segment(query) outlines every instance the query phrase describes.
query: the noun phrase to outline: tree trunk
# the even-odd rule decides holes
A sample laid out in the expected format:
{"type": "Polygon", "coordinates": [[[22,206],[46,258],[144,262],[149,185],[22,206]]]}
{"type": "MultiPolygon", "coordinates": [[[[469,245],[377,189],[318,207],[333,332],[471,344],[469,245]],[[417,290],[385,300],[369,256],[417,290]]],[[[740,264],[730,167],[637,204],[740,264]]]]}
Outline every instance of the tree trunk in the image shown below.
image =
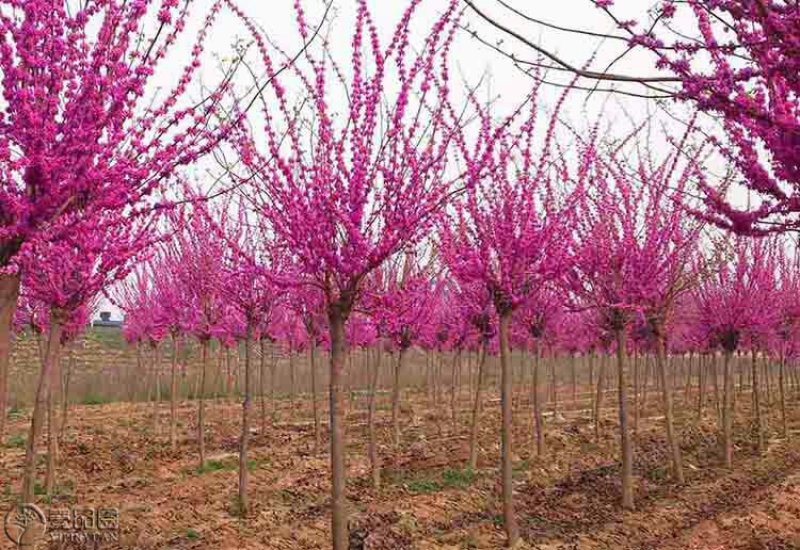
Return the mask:
{"type": "Polygon", "coordinates": [[[375,424],[376,410],[376,393],[381,362],[383,353],[379,346],[375,351],[374,370],[370,373],[369,382],[368,423],[368,450],[370,462],[373,488],[379,490],[381,483],[381,468],[377,445],[375,424]]]}
{"type": "MultiPolygon", "coordinates": [[[[715,409],[718,422],[723,423],[723,413],[722,415],[723,406],[722,399],[720,395],[718,366],[717,355],[712,353],[711,372],[714,394],[715,409]]],[[[730,361],[729,357],[726,361],[730,361]]],[[[730,366],[728,366],[729,370],[730,366]]]]}
{"type": "Polygon", "coordinates": [[[310,370],[312,402],[313,418],[314,422],[315,454],[319,453],[321,449],[321,431],[319,411],[317,396],[316,363],[316,343],[313,336],[311,336],[312,341],[311,341],[309,349],[310,361],[310,370]]]}
{"type": "Polygon", "coordinates": [[[70,384],[74,361],[74,351],[73,342],[70,346],[69,350],[66,370],[62,385],[62,395],[61,402],[62,406],[61,415],[61,421],[59,427],[59,443],[63,442],[64,433],[66,428],[67,422],[69,391],[70,384]]]}
{"type": "Polygon", "coordinates": [[[682,484],[685,482],[680,446],[674,426],[674,414],[672,385],[666,371],[666,346],[665,337],[661,331],[663,328],[658,331],[656,346],[656,366],[661,383],[662,391],[662,399],[664,410],[668,445],[670,449],[672,469],[674,478],[677,483],[682,484]]]}
{"type": "Polygon", "coordinates": [[[540,360],[541,356],[540,349],[540,343],[537,341],[534,358],[532,389],[532,395],[536,445],[536,456],[542,456],[545,451],[543,417],[542,413],[541,400],[540,367],[540,360]]]}
{"type": "Polygon", "coordinates": [[[577,375],[576,358],[575,353],[570,353],[571,380],[572,384],[572,403],[574,408],[577,402],[577,375]]]}
{"type": "Polygon", "coordinates": [[[733,377],[731,371],[731,364],[732,352],[726,351],[724,355],[723,374],[723,382],[724,386],[723,397],[722,419],[723,429],[723,441],[724,461],[726,468],[732,469],[733,449],[732,439],[733,417],[732,403],[733,383],[733,377]]]}
{"type": "Polygon", "coordinates": [[[596,397],[594,403],[594,438],[596,443],[598,443],[600,439],[601,423],[601,418],[604,395],[604,381],[606,377],[606,362],[608,359],[605,354],[601,354],[597,380],[596,397]]]}
{"type": "MultiPolygon", "coordinates": [[[[402,346],[398,353],[398,357],[395,366],[393,380],[392,407],[393,444],[397,448],[400,444],[400,437],[401,433],[400,426],[400,374],[404,364],[406,349],[402,346]]],[[[435,369],[433,369],[431,374],[435,377],[435,369]]],[[[434,379],[434,392],[435,390],[435,378],[434,379]]],[[[434,393],[434,400],[436,398],[434,393]]]]}
{"type": "Polygon", "coordinates": [[[511,320],[511,311],[501,313],[499,324],[500,355],[501,365],[501,398],[502,418],[501,441],[501,466],[503,513],[507,547],[511,548],[515,547],[519,540],[519,531],[513,507],[512,432],[513,427],[512,406],[513,390],[509,346],[509,327],[511,320]]]}
{"type": "Polygon", "coordinates": [[[252,407],[251,398],[251,355],[252,335],[253,331],[252,326],[252,321],[248,319],[246,331],[246,338],[244,344],[244,395],[242,407],[242,423],[240,445],[239,468],[239,491],[238,496],[239,512],[242,517],[246,516],[249,510],[249,505],[247,492],[248,482],[248,448],[250,436],[251,412],[252,407]]]}
{"type": "Polygon", "coordinates": [[[698,354],[698,390],[697,413],[698,422],[702,417],[705,398],[705,391],[707,372],[706,358],[704,354],[698,354]]]}
{"type": "Polygon", "coordinates": [[[756,426],[757,449],[759,454],[763,453],[765,447],[763,423],[761,408],[760,383],[758,369],[757,354],[755,350],[751,350],[751,373],[753,384],[753,409],[756,426]]]}
{"type": "Polygon", "coordinates": [[[171,449],[174,453],[177,449],[177,412],[176,408],[177,400],[177,374],[178,352],[178,338],[176,333],[172,333],[172,338],[173,348],[171,361],[170,384],[170,441],[171,449]]]}
{"type": "Polygon", "coordinates": [[[48,497],[52,497],[55,485],[58,454],[58,443],[59,423],[57,413],[57,408],[61,386],[61,344],[56,348],[54,365],[51,371],[48,392],[47,429],[47,443],[48,447],[46,468],[45,485],[45,493],[48,497]]]}
{"type": "Polygon", "coordinates": [[[639,376],[639,356],[638,351],[634,350],[633,365],[633,375],[634,379],[633,388],[633,431],[634,435],[638,435],[640,417],[639,398],[640,383],[639,376]]]}
{"type": "Polygon", "coordinates": [[[205,408],[206,378],[208,351],[209,342],[207,338],[201,339],[201,372],[200,379],[198,411],[198,424],[199,466],[202,470],[205,464],[205,434],[204,430],[205,408]]]}
{"type": "Polygon", "coordinates": [[[5,436],[8,389],[9,365],[11,350],[11,335],[14,316],[17,306],[20,284],[20,275],[0,275],[0,449],[2,449],[5,436]]]}
{"type": "Polygon", "coordinates": [[[451,409],[451,420],[454,432],[457,425],[457,414],[456,410],[457,398],[457,374],[461,359],[461,353],[460,349],[454,354],[452,361],[451,391],[450,407],[451,409]]]}
{"type": "Polygon", "coordinates": [[[627,397],[627,382],[625,368],[626,346],[626,336],[624,328],[616,330],[617,346],[618,393],[619,406],[620,436],[622,459],[622,508],[634,510],[633,485],[633,454],[628,424],[627,397]]]}
{"type": "Polygon", "coordinates": [[[558,409],[558,389],[556,375],[556,366],[555,368],[556,359],[555,354],[551,353],[550,358],[548,362],[550,367],[551,381],[552,394],[553,406],[552,408],[553,412],[553,422],[557,421],[559,412],[558,409]]]}
{"type": "Polygon", "coordinates": [[[590,407],[590,414],[594,415],[595,400],[594,387],[594,364],[595,356],[594,351],[590,351],[587,358],[588,362],[589,374],[589,385],[590,407]]]}
{"type": "Polygon", "coordinates": [[[482,342],[478,364],[478,369],[474,395],[474,405],[473,403],[470,437],[469,458],[468,467],[473,470],[477,469],[478,453],[479,420],[482,406],[482,396],[484,373],[485,364],[487,352],[487,342],[482,342]]]}
{"type": "Polygon", "coordinates": [[[331,348],[330,353],[330,385],[329,389],[331,444],[332,508],[332,550],[347,550],[349,546],[349,537],[346,504],[346,492],[344,412],[345,408],[344,400],[346,395],[343,391],[342,384],[347,351],[346,346],[345,324],[346,318],[338,306],[334,305],[329,307],[329,324],[331,348]]]}
{"type": "Polygon", "coordinates": [[[259,364],[259,388],[261,411],[261,431],[264,435],[266,432],[266,406],[265,383],[265,356],[266,352],[265,347],[265,339],[262,335],[259,340],[259,349],[260,353],[259,364]]]}
{"type": "Polygon", "coordinates": [[[23,482],[21,496],[21,503],[34,503],[34,491],[37,457],[37,446],[41,437],[46,412],[47,398],[53,370],[56,369],[61,341],[63,313],[53,311],[51,315],[49,331],[42,369],[39,375],[34,403],[34,408],[28,437],[26,443],[26,453],[23,465],[23,482]]]}
{"type": "Polygon", "coordinates": [[[161,355],[158,345],[154,344],[151,348],[152,349],[153,365],[153,373],[155,390],[153,402],[153,429],[154,435],[158,436],[159,432],[159,418],[161,395],[160,377],[161,365],[161,355]]]}
{"type": "Polygon", "coordinates": [[[786,413],[785,384],[785,353],[784,344],[781,345],[778,378],[780,405],[782,428],[782,436],[787,439],[788,433],[786,413]]]}

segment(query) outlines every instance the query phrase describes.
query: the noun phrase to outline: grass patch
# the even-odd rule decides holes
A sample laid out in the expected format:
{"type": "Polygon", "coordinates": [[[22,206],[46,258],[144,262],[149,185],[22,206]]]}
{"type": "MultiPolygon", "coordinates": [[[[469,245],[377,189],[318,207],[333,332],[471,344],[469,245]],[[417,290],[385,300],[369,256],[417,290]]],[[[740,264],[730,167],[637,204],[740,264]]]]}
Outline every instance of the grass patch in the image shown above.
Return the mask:
{"type": "Polygon", "coordinates": [[[25,413],[24,410],[15,404],[10,409],[7,414],[8,419],[17,419],[23,417],[25,413]]]}
{"type": "Polygon", "coordinates": [[[406,485],[409,490],[415,493],[425,494],[432,493],[439,491],[442,487],[437,481],[425,479],[411,480],[406,485]]]}
{"type": "Polygon", "coordinates": [[[100,405],[105,404],[110,402],[110,399],[96,394],[87,394],[81,399],[80,404],[85,405],[100,405]]]}
{"type": "Polygon", "coordinates": [[[470,485],[474,481],[476,476],[474,471],[469,468],[461,470],[457,469],[449,469],[444,471],[442,475],[443,483],[445,487],[464,488],[470,485]]]}
{"type": "Polygon", "coordinates": [[[26,441],[26,437],[21,434],[14,434],[8,438],[7,445],[9,447],[17,448],[21,448],[25,447],[26,441]]]}
{"type": "Polygon", "coordinates": [[[198,540],[201,538],[201,534],[196,530],[192,528],[188,528],[185,532],[185,537],[189,540],[198,540]]]}
{"type": "Polygon", "coordinates": [[[233,471],[238,469],[238,459],[232,458],[230,459],[212,459],[205,462],[202,466],[191,468],[190,472],[200,475],[207,473],[219,471],[233,471]]]}

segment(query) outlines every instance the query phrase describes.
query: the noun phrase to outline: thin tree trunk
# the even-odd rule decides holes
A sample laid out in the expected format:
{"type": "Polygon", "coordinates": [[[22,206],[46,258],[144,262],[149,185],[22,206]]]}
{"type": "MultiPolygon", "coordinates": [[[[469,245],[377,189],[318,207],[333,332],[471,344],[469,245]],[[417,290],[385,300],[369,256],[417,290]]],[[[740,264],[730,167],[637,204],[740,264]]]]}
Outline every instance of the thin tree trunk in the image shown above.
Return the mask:
{"type": "Polygon", "coordinates": [[[788,438],[788,433],[786,411],[785,384],[785,353],[784,344],[782,344],[780,352],[780,357],[778,377],[779,391],[781,416],[782,428],[782,435],[784,438],[788,438]]]}
{"type": "Polygon", "coordinates": [[[628,424],[627,397],[627,384],[625,368],[626,346],[626,336],[624,328],[616,330],[617,344],[618,393],[619,405],[620,437],[622,460],[622,508],[634,510],[633,485],[633,453],[628,424]]]}
{"type": "Polygon", "coordinates": [[[23,482],[21,496],[21,503],[34,503],[34,491],[37,457],[37,447],[42,434],[46,412],[48,392],[53,370],[57,368],[55,364],[58,360],[61,336],[63,328],[63,313],[53,311],[51,315],[49,331],[42,369],[40,373],[35,396],[33,413],[28,437],[26,443],[26,453],[23,465],[23,482]]]}
{"type": "Polygon", "coordinates": [[[656,367],[661,381],[663,402],[667,435],[667,439],[670,450],[672,470],[675,481],[682,485],[685,481],[680,446],[674,426],[674,414],[672,385],[666,371],[666,346],[665,337],[662,331],[663,327],[658,330],[658,334],[656,344],[656,367]]]}
{"type": "Polygon", "coordinates": [[[479,354],[477,377],[475,387],[470,436],[469,458],[468,467],[473,470],[477,469],[478,453],[479,420],[482,406],[482,396],[484,371],[487,352],[486,347],[486,342],[483,341],[479,354]]]}
{"type": "Polygon", "coordinates": [[[369,384],[368,423],[368,450],[370,462],[373,488],[379,490],[381,483],[381,468],[377,445],[376,431],[375,427],[376,407],[376,393],[381,362],[383,352],[378,345],[375,351],[374,370],[370,373],[369,384]]]}
{"type": "Polygon", "coordinates": [[[512,374],[510,361],[509,340],[509,331],[511,319],[511,310],[500,314],[499,330],[501,369],[501,397],[502,419],[501,442],[501,466],[503,513],[507,547],[514,548],[519,541],[519,531],[513,505],[512,435],[513,421],[512,401],[513,395],[512,374]]]}
{"type": "Polygon", "coordinates": [[[266,374],[265,369],[265,356],[266,352],[265,347],[265,339],[262,335],[259,340],[260,355],[259,362],[259,387],[261,411],[261,432],[265,434],[266,432],[266,405],[265,382],[265,378],[266,374]]]}
{"type": "Polygon", "coordinates": [[[177,376],[178,351],[178,333],[172,332],[172,342],[173,346],[171,363],[170,382],[170,445],[173,452],[177,450],[177,376]]]}
{"type": "Polygon", "coordinates": [[[58,444],[59,422],[57,414],[57,408],[61,385],[61,345],[59,345],[56,351],[54,366],[51,372],[48,390],[47,431],[47,442],[48,446],[45,481],[45,493],[48,497],[52,497],[55,485],[56,477],[56,471],[59,451],[58,444]]]}
{"type": "Polygon", "coordinates": [[[346,345],[345,324],[346,318],[336,305],[329,307],[329,329],[331,334],[330,365],[330,385],[329,389],[330,411],[331,446],[332,504],[332,543],[333,550],[347,550],[349,546],[349,536],[346,503],[345,445],[344,420],[345,405],[344,400],[346,396],[342,389],[342,381],[347,352],[346,345]]]}
{"type": "Polygon", "coordinates": [[[541,401],[540,366],[541,355],[539,342],[537,342],[534,357],[532,389],[532,395],[536,445],[536,455],[541,456],[545,453],[544,431],[541,401]]]}
{"type": "Polygon", "coordinates": [[[242,407],[242,427],[240,443],[239,470],[239,492],[238,496],[239,504],[239,511],[242,517],[247,516],[249,509],[249,504],[247,492],[248,484],[248,448],[250,436],[251,412],[252,407],[251,398],[251,350],[253,329],[252,328],[253,321],[248,318],[246,332],[246,338],[244,344],[244,395],[242,407]]]}
{"type": "Polygon", "coordinates": [[[732,404],[733,382],[733,377],[731,371],[731,362],[732,354],[729,350],[724,353],[723,376],[723,382],[724,386],[723,397],[722,419],[723,429],[723,441],[724,461],[726,468],[732,469],[733,449],[732,439],[733,415],[732,404]]]}
{"type": "MultiPolygon", "coordinates": [[[[402,346],[398,353],[398,357],[395,364],[393,380],[392,407],[393,444],[396,447],[400,445],[400,438],[401,434],[400,425],[400,374],[404,364],[406,349],[402,346]]],[[[435,389],[435,381],[434,386],[435,389]]]]}
{"type": "Polygon", "coordinates": [[[594,377],[594,366],[595,356],[594,351],[590,351],[587,358],[588,362],[589,374],[589,384],[590,406],[590,413],[593,417],[595,409],[594,377]]]}
{"type": "Polygon", "coordinates": [[[760,385],[758,369],[757,354],[755,350],[751,350],[751,373],[753,384],[753,401],[754,415],[756,426],[757,449],[759,454],[763,453],[765,446],[763,425],[763,421],[761,411],[761,406],[760,385]]]}
{"type": "Polygon", "coordinates": [[[314,340],[314,336],[311,336],[312,340],[309,348],[310,360],[310,370],[312,401],[313,418],[314,420],[315,454],[319,453],[321,449],[321,431],[319,411],[317,396],[316,363],[316,343],[314,340]]]}
{"type": "Polygon", "coordinates": [[[61,421],[59,427],[59,443],[63,442],[64,434],[67,425],[68,407],[70,382],[74,363],[74,342],[69,348],[67,363],[67,367],[65,373],[62,384],[62,395],[61,402],[62,406],[61,415],[61,421]]]}
{"type": "Polygon", "coordinates": [[[549,356],[550,360],[548,362],[550,367],[551,381],[552,394],[553,406],[552,408],[553,412],[553,420],[554,422],[558,420],[559,411],[558,408],[559,405],[558,400],[558,389],[556,375],[556,357],[554,353],[549,356]]]}
{"type": "Polygon", "coordinates": [[[600,439],[602,409],[605,391],[604,390],[604,381],[606,377],[606,362],[608,359],[606,354],[601,354],[597,382],[596,397],[594,405],[594,437],[596,444],[600,439]]]}
{"type": "Polygon", "coordinates": [[[576,357],[575,353],[570,353],[571,380],[572,384],[572,403],[574,408],[577,402],[577,376],[576,357]]]}
{"type": "MultiPolygon", "coordinates": [[[[723,405],[721,395],[720,395],[718,366],[717,355],[712,353],[711,372],[713,385],[715,405],[715,409],[718,422],[723,423],[723,405]]],[[[730,361],[730,357],[726,360],[730,361]]],[[[730,364],[728,368],[730,369],[730,364]]]]}
{"type": "Polygon", "coordinates": [[[5,436],[6,424],[6,415],[8,392],[9,365],[11,350],[11,338],[13,319],[17,306],[20,284],[20,275],[10,275],[2,274],[0,278],[0,449],[2,449],[5,436]]]}
{"type": "Polygon", "coordinates": [[[199,461],[199,466],[202,470],[205,464],[205,433],[204,429],[205,411],[206,376],[208,352],[208,348],[209,342],[207,338],[201,339],[201,368],[199,393],[198,414],[198,427],[199,461]]]}
{"type": "Polygon", "coordinates": [[[151,347],[153,359],[153,373],[155,390],[153,402],[153,431],[156,436],[158,436],[159,430],[159,418],[161,395],[160,379],[161,363],[161,357],[160,350],[157,344],[151,344],[151,347]]]}
{"type": "Polygon", "coordinates": [[[452,361],[451,391],[450,407],[451,411],[451,419],[454,431],[457,425],[456,399],[457,395],[457,373],[461,358],[461,353],[460,349],[454,354],[452,361]]]}
{"type": "Polygon", "coordinates": [[[705,399],[705,392],[707,373],[708,367],[706,363],[706,356],[703,354],[698,354],[698,390],[697,413],[698,421],[702,418],[705,399]]]}
{"type": "Polygon", "coordinates": [[[636,436],[638,433],[640,417],[639,396],[640,385],[639,374],[639,355],[637,350],[634,350],[633,365],[633,375],[634,379],[633,388],[634,393],[633,396],[633,431],[636,436]]]}

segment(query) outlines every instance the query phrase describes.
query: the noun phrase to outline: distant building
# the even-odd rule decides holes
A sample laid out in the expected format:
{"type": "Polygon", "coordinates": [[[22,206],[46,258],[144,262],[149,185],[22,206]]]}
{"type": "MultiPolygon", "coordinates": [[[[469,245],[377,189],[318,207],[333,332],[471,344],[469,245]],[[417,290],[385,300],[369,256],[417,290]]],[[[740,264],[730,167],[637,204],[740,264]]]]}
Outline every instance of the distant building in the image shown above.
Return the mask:
{"type": "Polygon", "coordinates": [[[92,323],[92,327],[96,328],[100,327],[115,328],[121,328],[124,323],[120,320],[111,320],[111,312],[106,311],[102,311],[100,314],[100,319],[95,319],[92,323]]]}

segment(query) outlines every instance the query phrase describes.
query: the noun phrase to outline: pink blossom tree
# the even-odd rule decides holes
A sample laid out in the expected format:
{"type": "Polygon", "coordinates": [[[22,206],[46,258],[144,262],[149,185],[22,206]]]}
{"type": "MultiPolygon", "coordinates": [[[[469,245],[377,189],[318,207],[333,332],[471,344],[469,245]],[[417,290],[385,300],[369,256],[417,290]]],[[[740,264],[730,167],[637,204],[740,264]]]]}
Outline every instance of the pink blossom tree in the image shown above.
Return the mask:
{"type": "MultiPolygon", "coordinates": [[[[269,221],[274,234],[287,245],[306,283],[316,286],[324,296],[330,336],[330,398],[333,549],[342,550],[348,546],[345,485],[342,376],[347,352],[345,326],[359,298],[365,277],[395,254],[424,235],[454,184],[444,176],[453,129],[443,122],[448,84],[448,57],[456,15],[456,5],[452,1],[432,25],[419,50],[409,43],[417,2],[407,7],[387,43],[382,43],[365,1],[358,1],[353,29],[353,46],[346,81],[329,47],[319,54],[308,48],[289,72],[275,78],[275,55],[252,23],[248,23],[271,84],[265,94],[271,98],[262,105],[264,138],[256,140],[243,135],[238,144],[243,164],[253,176],[258,213],[269,221]],[[312,124],[298,124],[293,108],[288,104],[287,81],[298,87],[309,99],[302,106],[312,124]],[[349,99],[340,112],[332,105],[340,87],[349,99]]],[[[297,21],[301,38],[311,34],[301,3],[297,4],[297,21]]]]}

